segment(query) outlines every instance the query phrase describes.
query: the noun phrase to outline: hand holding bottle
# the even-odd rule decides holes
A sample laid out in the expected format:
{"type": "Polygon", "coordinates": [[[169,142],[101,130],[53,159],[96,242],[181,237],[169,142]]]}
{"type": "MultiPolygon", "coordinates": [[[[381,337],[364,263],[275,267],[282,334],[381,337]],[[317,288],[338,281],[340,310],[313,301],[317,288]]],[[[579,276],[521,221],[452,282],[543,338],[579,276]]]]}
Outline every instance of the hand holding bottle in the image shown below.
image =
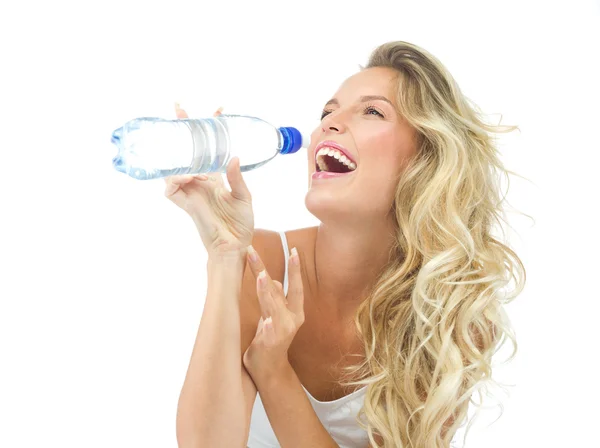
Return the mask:
{"type": "MultiPolygon", "coordinates": [[[[166,187],[165,192],[166,197],[189,214],[194,221],[210,257],[221,257],[245,255],[247,246],[251,244],[254,230],[254,219],[251,195],[242,176],[239,158],[235,156],[227,166],[226,174],[231,190],[225,186],[221,173],[214,173],[194,175],[182,175],[170,176],[165,178],[166,187]]],[[[176,105],[177,118],[188,118],[187,113],[176,105]]],[[[220,109],[215,113],[216,117],[221,113],[220,109]]]]}

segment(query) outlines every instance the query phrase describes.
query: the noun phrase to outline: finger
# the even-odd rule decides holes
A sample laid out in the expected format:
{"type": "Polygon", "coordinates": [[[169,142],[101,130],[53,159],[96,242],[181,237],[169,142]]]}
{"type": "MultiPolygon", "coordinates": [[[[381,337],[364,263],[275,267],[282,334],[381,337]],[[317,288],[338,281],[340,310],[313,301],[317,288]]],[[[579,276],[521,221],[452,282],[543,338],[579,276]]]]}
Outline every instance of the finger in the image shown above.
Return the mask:
{"type": "Polygon", "coordinates": [[[168,184],[175,184],[179,185],[187,183],[193,180],[196,175],[192,174],[187,174],[185,175],[172,175],[164,177],[164,181],[168,184]]]}
{"type": "Polygon", "coordinates": [[[175,175],[173,176],[169,176],[165,178],[166,187],[165,189],[165,193],[166,197],[174,195],[179,189],[181,185],[184,185],[192,181],[194,177],[193,175],[175,175]]]}
{"type": "Polygon", "coordinates": [[[275,290],[276,291],[282,295],[285,296],[283,286],[280,281],[274,280],[273,279],[273,283],[275,290]]]}
{"type": "Polygon", "coordinates": [[[247,258],[251,271],[256,279],[260,272],[266,268],[260,256],[253,247],[252,245],[247,247],[248,254],[247,258]]]}
{"type": "Polygon", "coordinates": [[[170,183],[172,184],[167,184],[165,188],[164,195],[167,197],[169,197],[173,195],[180,189],[179,185],[174,184],[170,183]]]}
{"type": "Polygon", "coordinates": [[[273,320],[271,316],[270,316],[264,321],[263,331],[265,335],[267,342],[271,345],[275,344],[277,341],[273,320]]]}
{"type": "Polygon", "coordinates": [[[176,116],[178,119],[182,119],[189,118],[186,112],[180,107],[179,103],[175,103],[175,108],[176,116]]]}
{"type": "Polygon", "coordinates": [[[257,330],[255,334],[255,337],[262,332],[264,325],[264,320],[262,316],[261,316],[258,323],[257,328],[257,330]]]}
{"type": "Polygon", "coordinates": [[[239,157],[233,157],[229,162],[226,171],[227,178],[232,191],[231,192],[232,196],[237,199],[246,201],[250,202],[252,198],[249,190],[242,175],[240,166],[240,162],[239,157]]]}
{"type": "Polygon", "coordinates": [[[186,175],[178,175],[168,176],[165,180],[166,183],[165,194],[167,197],[171,196],[177,192],[181,187],[191,183],[194,181],[199,181],[196,185],[202,187],[211,189],[212,185],[208,182],[211,180],[206,174],[190,174],[186,175]]]}
{"type": "Polygon", "coordinates": [[[222,106],[217,109],[217,110],[214,114],[215,117],[218,116],[222,115],[222,112],[224,108],[222,106]]]}
{"type": "Polygon", "coordinates": [[[271,280],[266,270],[262,270],[257,277],[257,293],[261,310],[262,317],[265,319],[270,316],[275,316],[278,314],[276,304],[272,297],[270,285],[271,280]]]}
{"type": "Polygon", "coordinates": [[[272,293],[275,292],[274,285],[272,279],[266,270],[266,267],[262,261],[259,255],[253,247],[252,245],[247,247],[248,255],[248,262],[252,273],[254,274],[255,278],[259,278],[258,277],[261,271],[265,270],[267,276],[269,288],[272,293]],[[257,260],[253,260],[252,255],[255,255],[256,259],[257,260]]]}
{"type": "Polygon", "coordinates": [[[283,313],[288,310],[288,301],[285,296],[282,284],[274,279],[273,283],[272,294],[271,293],[278,314],[283,313]]]}
{"type": "Polygon", "coordinates": [[[200,180],[207,180],[200,177],[204,175],[187,174],[189,175],[176,175],[170,176],[166,178],[166,182],[168,186],[173,186],[178,188],[180,186],[185,185],[195,180],[195,179],[200,180]]]}
{"type": "Polygon", "coordinates": [[[299,260],[299,256],[297,253],[297,249],[294,247],[291,251],[291,255],[289,258],[289,265],[288,269],[289,275],[289,282],[287,298],[288,302],[288,309],[296,315],[304,316],[304,300],[302,276],[299,260]]]}
{"type": "Polygon", "coordinates": [[[177,175],[169,176],[169,179],[171,183],[179,185],[185,184],[190,182],[194,180],[198,175],[191,174],[187,174],[185,175],[177,175]]]}
{"type": "MultiPolygon", "coordinates": [[[[272,311],[267,314],[277,318],[283,315],[287,309],[287,301],[284,295],[283,290],[281,283],[275,280],[271,280],[270,288],[265,286],[268,290],[270,294],[270,299],[267,299],[269,303],[270,308],[272,311]]],[[[264,272],[266,273],[266,269],[264,272]]]]}
{"type": "Polygon", "coordinates": [[[283,302],[287,305],[288,303],[287,299],[286,299],[283,286],[279,281],[275,280],[273,280],[273,282],[276,292],[283,298],[283,302]]]}

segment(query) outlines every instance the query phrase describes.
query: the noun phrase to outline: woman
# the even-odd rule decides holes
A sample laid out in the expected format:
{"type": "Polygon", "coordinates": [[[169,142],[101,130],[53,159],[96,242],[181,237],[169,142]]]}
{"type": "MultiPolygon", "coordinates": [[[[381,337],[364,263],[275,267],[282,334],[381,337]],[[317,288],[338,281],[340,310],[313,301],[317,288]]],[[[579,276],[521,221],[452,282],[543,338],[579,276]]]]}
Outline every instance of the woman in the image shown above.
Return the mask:
{"type": "Polygon", "coordinates": [[[516,129],[485,124],[442,64],[425,50],[406,42],[389,42],[375,49],[366,67],[345,81],[324,108],[320,125],[313,131],[308,152],[309,186],[304,205],[321,223],[317,227],[278,233],[254,229],[252,199],[235,158],[227,167],[228,191],[220,174],[168,177],[165,195],[190,214],[208,251],[208,291],[199,331],[178,406],[177,435],[180,447],[391,447],[447,447],[466,416],[470,396],[490,380],[492,355],[507,336],[517,345],[502,305],[518,295],[525,284],[525,269],[515,253],[492,236],[492,225],[502,217],[498,174],[506,174],[491,134],[516,129]],[[513,278],[517,287],[510,294],[499,293],[513,278]],[[297,249],[298,256],[288,256],[288,246],[297,249]]]}

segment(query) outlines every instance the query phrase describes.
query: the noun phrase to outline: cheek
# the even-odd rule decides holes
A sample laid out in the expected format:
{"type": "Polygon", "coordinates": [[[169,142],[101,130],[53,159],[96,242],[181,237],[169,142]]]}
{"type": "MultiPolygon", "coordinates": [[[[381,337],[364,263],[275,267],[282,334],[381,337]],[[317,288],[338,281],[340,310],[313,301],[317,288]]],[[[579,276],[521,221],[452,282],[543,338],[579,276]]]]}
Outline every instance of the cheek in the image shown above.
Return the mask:
{"type": "Polygon", "coordinates": [[[393,139],[388,136],[383,136],[380,138],[372,138],[361,147],[362,148],[362,164],[371,175],[374,173],[379,177],[387,179],[397,173],[402,165],[402,161],[405,156],[402,150],[402,145],[397,139],[393,139]]]}
{"type": "Polygon", "coordinates": [[[366,170],[360,176],[360,182],[365,184],[365,190],[371,197],[383,197],[387,198],[394,192],[397,181],[397,169],[392,163],[390,159],[381,158],[380,160],[373,160],[373,164],[370,163],[366,170]]]}
{"type": "Polygon", "coordinates": [[[361,174],[359,182],[364,183],[365,189],[372,198],[379,198],[377,207],[387,207],[393,200],[397,184],[408,154],[402,148],[402,143],[397,138],[393,138],[388,135],[384,136],[382,135],[380,139],[375,138],[370,140],[367,145],[363,146],[363,161],[362,166],[364,169],[361,174]]]}
{"type": "Polygon", "coordinates": [[[397,131],[397,129],[381,129],[380,132],[371,133],[368,139],[364,140],[361,146],[364,159],[377,170],[385,177],[396,176],[400,173],[408,158],[414,153],[414,146],[408,137],[397,131]]]}

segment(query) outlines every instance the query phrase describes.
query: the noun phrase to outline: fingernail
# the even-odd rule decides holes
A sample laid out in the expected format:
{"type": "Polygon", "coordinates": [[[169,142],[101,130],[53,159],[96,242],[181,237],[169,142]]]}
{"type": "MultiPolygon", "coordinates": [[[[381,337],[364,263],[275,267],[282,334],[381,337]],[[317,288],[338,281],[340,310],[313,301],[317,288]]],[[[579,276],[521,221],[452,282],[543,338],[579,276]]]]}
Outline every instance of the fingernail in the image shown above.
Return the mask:
{"type": "Polygon", "coordinates": [[[299,258],[296,247],[295,247],[291,249],[292,257],[292,263],[295,265],[299,265],[299,258]]]}
{"type": "Polygon", "coordinates": [[[258,276],[259,282],[263,287],[266,282],[266,270],[262,270],[259,274],[258,276]]]}
{"type": "Polygon", "coordinates": [[[253,262],[257,262],[258,260],[258,256],[255,250],[252,245],[249,245],[247,248],[250,260],[253,262]]]}
{"type": "Polygon", "coordinates": [[[265,329],[269,330],[267,331],[271,331],[273,330],[273,326],[272,317],[270,316],[265,319],[264,324],[265,329]]]}

